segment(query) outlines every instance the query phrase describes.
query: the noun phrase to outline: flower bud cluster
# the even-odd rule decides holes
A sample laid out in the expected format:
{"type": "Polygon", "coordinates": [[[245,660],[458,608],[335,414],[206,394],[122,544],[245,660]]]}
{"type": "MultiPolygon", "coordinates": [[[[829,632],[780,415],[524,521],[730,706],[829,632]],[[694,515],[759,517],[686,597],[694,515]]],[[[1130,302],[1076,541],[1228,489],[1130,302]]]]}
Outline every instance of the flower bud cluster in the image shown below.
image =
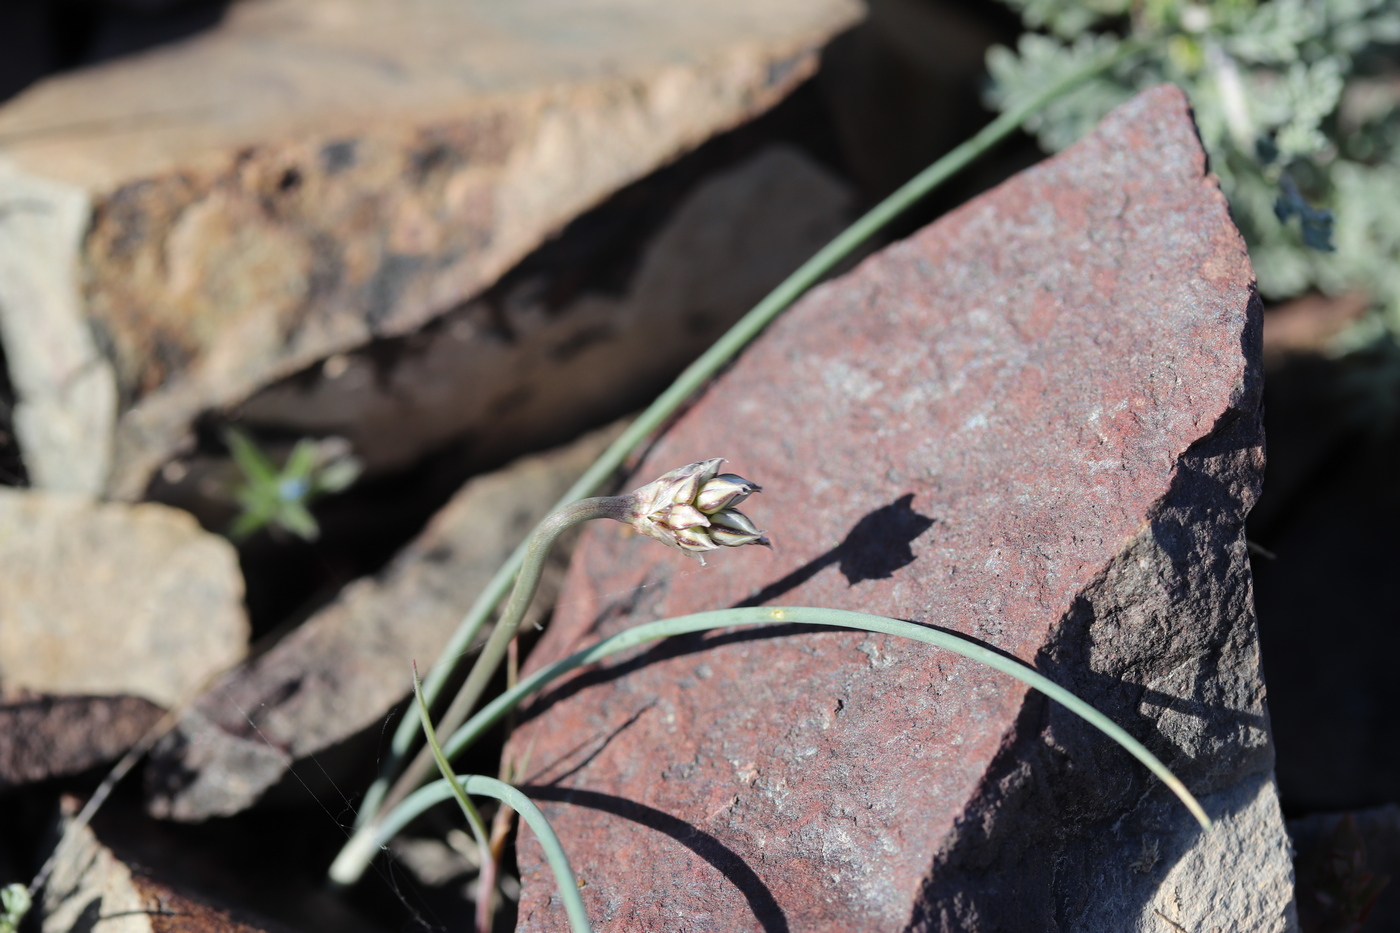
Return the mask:
{"type": "Polygon", "coordinates": [[[703,553],[722,547],[735,547],[751,544],[770,546],[770,542],[749,518],[734,508],[753,493],[761,491],[759,486],[737,475],[718,473],[723,457],[690,464],[672,471],[631,493],[626,522],[640,532],[695,556],[703,561],[703,553]]]}

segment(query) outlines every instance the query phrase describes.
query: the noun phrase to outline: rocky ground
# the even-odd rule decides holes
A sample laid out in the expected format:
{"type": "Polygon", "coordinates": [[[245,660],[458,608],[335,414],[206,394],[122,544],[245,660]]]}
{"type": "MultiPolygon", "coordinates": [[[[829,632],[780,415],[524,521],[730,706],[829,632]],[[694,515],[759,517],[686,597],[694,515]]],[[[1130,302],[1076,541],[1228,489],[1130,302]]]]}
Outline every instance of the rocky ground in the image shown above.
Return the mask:
{"type": "MultiPolygon", "coordinates": [[[[989,118],[976,99],[985,48],[1016,37],[1016,17],[990,3],[929,0],[537,4],[309,0],[14,2],[0,17],[0,351],[0,883],[28,881],[111,765],[174,707],[179,719],[65,852],[24,930],[466,930],[480,895],[476,850],[457,812],[442,806],[412,824],[357,886],[333,890],[323,881],[404,708],[410,662],[426,667],[498,565],[636,412],[782,278],[866,208],[989,118]],[[238,436],[267,458],[271,524],[230,535],[250,507],[238,436]]],[[[503,753],[559,830],[595,924],[609,930],[1400,930],[1400,893],[1365,887],[1400,871],[1400,745],[1395,740],[1394,624],[1396,363],[1382,354],[1332,358],[1327,342],[1365,309],[1356,295],[1265,308],[1180,94],[1164,87],[1126,104],[1079,145],[1044,163],[1030,139],[1016,137],[908,214],[772,327],[615,479],[619,488],[710,455],[767,487],[745,507],[776,542],[695,562],[611,525],[569,538],[553,557],[518,648],[527,673],[628,625],[707,608],[789,604],[853,608],[945,626],[1030,662],[1113,716],[1179,773],[1219,823],[1209,837],[1132,760],[1037,694],[938,652],[881,637],[800,630],[682,639],[577,676],[472,750],[461,770],[496,775],[503,753]],[[1364,927],[1346,912],[1375,900],[1364,927]]],[[[560,930],[564,917],[532,836],[507,843],[494,929],[560,930]]]]}

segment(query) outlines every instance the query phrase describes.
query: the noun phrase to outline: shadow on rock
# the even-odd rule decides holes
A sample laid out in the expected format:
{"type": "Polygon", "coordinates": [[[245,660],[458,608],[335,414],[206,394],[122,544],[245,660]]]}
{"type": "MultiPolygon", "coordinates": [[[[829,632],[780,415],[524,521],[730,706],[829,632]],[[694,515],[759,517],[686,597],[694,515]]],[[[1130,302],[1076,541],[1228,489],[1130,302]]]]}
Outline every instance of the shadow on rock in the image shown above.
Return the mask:
{"type": "Polygon", "coordinates": [[[914,493],[907,493],[890,503],[869,513],[860,519],[839,545],[733,606],[737,608],[758,606],[777,598],[805,583],[826,567],[836,564],[850,586],[867,580],[886,579],[916,559],[910,545],[937,521],[911,509],[914,493]]]}
{"type": "Polygon", "coordinates": [[[736,853],[713,836],[686,822],[662,811],[618,796],[592,791],[551,786],[525,786],[520,789],[536,800],[563,802],[615,815],[660,832],[674,839],[712,866],[742,893],[764,933],[788,933],[789,927],[786,916],[770,890],[748,864],[736,853]]]}

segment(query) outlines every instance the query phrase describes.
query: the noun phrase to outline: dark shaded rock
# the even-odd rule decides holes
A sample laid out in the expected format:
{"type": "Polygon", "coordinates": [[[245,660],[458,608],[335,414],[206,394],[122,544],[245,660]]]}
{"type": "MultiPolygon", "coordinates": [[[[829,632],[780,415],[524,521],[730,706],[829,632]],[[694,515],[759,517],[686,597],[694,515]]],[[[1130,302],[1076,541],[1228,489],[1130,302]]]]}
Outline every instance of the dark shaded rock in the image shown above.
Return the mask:
{"type": "MultiPolygon", "coordinates": [[[[766,487],[744,510],[774,537],[775,553],[718,554],[706,570],[615,525],[585,534],[552,627],[530,662],[537,667],[629,625],[697,610],[756,603],[844,607],[950,627],[1032,663],[1131,730],[1175,770],[1219,822],[1209,835],[1127,754],[1044,698],[969,661],[881,636],[780,629],[677,639],[547,693],[512,741],[511,754],[531,749],[529,782],[572,856],[592,918],[614,930],[1157,930],[1286,931],[1293,926],[1288,848],[1276,799],[1243,523],[1261,482],[1260,315],[1250,267],[1177,88],[1156,87],[1115,111],[1086,139],[818,289],[774,325],[650,451],[635,481],[702,457],[729,456],[731,468],[766,487]]],[[[520,930],[557,929],[563,917],[534,841],[522,832],[520,930]]]]}
{"type": "MultiPolygon", "coordinates": [[[[426,670],[492,574],[547,510],[592,462],[620,429],[615,427],[590,434],[562,449],[523,459],[499,471],[472,479],[415,539],[377,577],[360,579],[273,647],[230,672],[201,697],[153,752],[147,772],[150,811],[158,816],[187,822],[234,814],[250,806],[283,777],[297,760],[315,755],[382,721],[411,690],[411,662],[426,670]]],[[[556,593],[562,565],[551,588],[556,593]]]]}
{"type": "Polygon", "coordinates": [[[1394,531],[1400,519],[1400,491],[1392,481],[1400,446],[1396,401],[1400,396],[1400,354],[1385,345],[1337,360],[1315,353],[1293,355],[1268,374],[1265,397],[1269,438],[1269,463],[1260,507],[1250,516],[1250,538],[1264,549],[1253,558],[1261,639],[1277,754],[1277,774],[1282,804],[1290,815],[1371,807],[1400,800],[1400,742],[1396,741],[1395,709],[1400,708],[1400,683],[1390,662],[1400,650],[1400,609],[1392,582],[1400,547],[1394,531]]]}
{"type": "Polygon", "coordinates": [[[1013,44],[1021,26],[1001,19],[999,8],[936,0],[868,0],[866,20],[836,37],[824,51],[819,81],[830,105],[841,144],[864,192],[873,198],[884,197],[934,159],[954,147],[986,122],[989,115],[979,103],[987,49],[998,42],[1013,44]]]}
{"type": "Polygon", "coordinates": [[[22,486],[27,485],[27,475],[15,436],[13,420],[13,413],[15,398],[2,348],[0,348],[0,485],[9,485],[22,486]]]}
{"type": "Polygon", "coordinates": [[[669,194],[662,183],[642,184],[612,207],[615,217],[591,217],[503,278],[486,293],[449,312],[432,326],[400,339],[378,341],[260,392],[236,409],[244,423],[289,435],[344,436],[370,473],[405,468],[450,441],[469,436],[473,456],[490,462],[558,443],[585,425],[604,423],[647,404],[683,368],[797,266],[840,232],[850,219],[851,193],[845,185],[794,147],[775,144],[702,179],[649,231],[635,206],[669,194]],[[629,234],[641,238],[632,251],[620,249],[629,234]],[[633,255],[608,256],[606,249],[633,255]]]}
{"type": "Polygon", "coordinates": [[[1359,928],[1367,933],[1393,933],[1400,930],[1400,805],[1392,804],[1353,813],[1319,813],[1288,821],[1287,827],[1297,855],[1299,914],[1303,933],[1348,933],[1359,928]]]}
{"type": "MultiPolygon", "coordinates": [[[[85,826],[67,837],[62,844],[42,899],[42,933],[89,933],[96,927],[121,933],[292,933],[287,927],[200,891],[173,876],[189,876],[188,868],[170,871],[159,863],[175,854],[160,851],[160,846],[132,834],[133,826],[121,820],[101,820],[97,829],[85,826]]],[[[67,829],[80,805],[74,797],[63,797],[56,829],[67,829]]],[[[351,922],[342,929],[369,933],[351,922]]],[[[189,863],[189,855],[175,856],[189,863]]]]}
{"type": "Polygon", "coordinates": [[[159,706],[139,697],[42,696],[0,706],[0,789],[66,775],[77,774],[99,764],[116,760],[140,739],[160,718],[162,711],[159,706]]]}

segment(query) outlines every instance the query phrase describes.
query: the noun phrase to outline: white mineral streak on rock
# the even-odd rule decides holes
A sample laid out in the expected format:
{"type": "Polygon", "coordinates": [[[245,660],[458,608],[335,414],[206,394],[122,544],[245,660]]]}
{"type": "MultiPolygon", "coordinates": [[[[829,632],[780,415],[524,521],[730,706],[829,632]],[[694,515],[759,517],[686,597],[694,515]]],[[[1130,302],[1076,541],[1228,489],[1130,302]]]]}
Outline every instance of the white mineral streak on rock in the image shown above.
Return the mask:
{"type": "Polygon", "coordinates": [[[95,347],[78,294],[76,257],[88,220],[89,200],[81,189],[29,175],[0,158],[0,336],[17,399],[14,415],[15,429],[31,482],[37,487],[95,496],[104,487],[110,467],[113,429],[116,415],[116,386],[111,366],[95,347]]]}

